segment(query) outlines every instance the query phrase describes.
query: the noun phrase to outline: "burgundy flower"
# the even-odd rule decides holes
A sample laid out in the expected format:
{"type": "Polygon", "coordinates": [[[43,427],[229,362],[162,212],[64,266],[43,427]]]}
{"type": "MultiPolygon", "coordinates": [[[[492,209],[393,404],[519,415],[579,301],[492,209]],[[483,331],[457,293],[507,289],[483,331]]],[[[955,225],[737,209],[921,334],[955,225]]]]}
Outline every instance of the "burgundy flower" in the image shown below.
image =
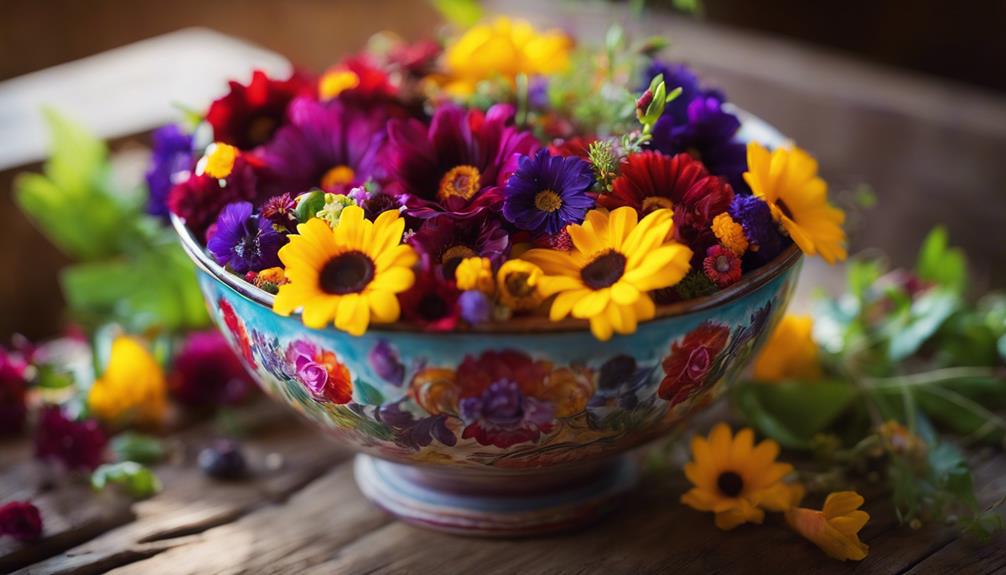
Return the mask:
{"type": "Polygon", "coordinates": [[[40,512],[36,506],[26,501],[12,501],[0,506],[0,536],[9,536],[19,541],[26,542],[32,542],[41,538],[43,530],[43,524],[40,512]]]}
{"type": "Polygon", "coordinates": [[[510,238],[497,217],[488,211],[469,218],[458,219],[446,214],[442,214],[424,221],[409,241],[417,250],[428,256],[434,265],[442,265],[445,279],[453,279],[456,267],[464,258],[476,256],[489,258],[493,264],[499,266],[505,260],[510,248],[510,238]]]}
{"type": "Polygon", "coordinates": [[[505,380],[514,381],[523,393],[534,396],[539,395],[550,372],[549,366],[543,362],[534,360],[526,354],[520,351],[504,349],[500,351],[487,351],[476,357],[466,356],[457,369],[457,381],[462,384],[461,397],[469,397],[481,395],[494,382],[505,380]]]}
{"type": "Polygon", "coordinates": [[[205,174],[192,174],[184,181],[173,187],[168,197],[168,206],[171,212],[183,219],[188,227],[200,238],[205,238],[206,231],[216,220],[220,211],[228,204],[243,201],[256,202],[258,198],[256,169],[253,161],[242,154],[236,159],[231,173],[223,181],[205,174]]]}
{"type": "Polygon", "coordinates": [[[295,212],[297,203],[290,194],[284,193],[272,197],[265,201],[261,208],[260,215],[271,222],[278,229],[284,229],[289,232],[295,232],[298,221],[295,212]]]}
{"type": "MultiPolygon", "coordinates": [[[[344,101],[364,106],[382,105],[386,106],[391,105],[398,90],[392,83],[387,72],[379,67],[371,55],[365,53],[354,55],[346,58],[337,65],[326,71],[325,75],[343,72],[348,72],[356,77],[356,85],[345,89],[338,93],[338,98],[344,101]]],[[[324,75],[321,82],[324,83],[324,75]]]]}
{"type": "Polygon", "coordinates": [[[251,82],[247,86],[231,80],[229,94],[211,103],[205,119],[213,127],[213,141],[228,143],[242,150],[250,150],[269,141],[283,121],[289,104],[297,95],[314,95],[315,83],[300,73],[296,73],[286,80],[270,79],[262,70],[254,70],[251,82]]]}
{"type": "Polygon", "coordinates": [[[26,395],[27,391],[26,370],[27,366],[24,361],[0,347],[0,436],[17,434],[23,429],[27,414],[26,395]]]}
{"type": "Polygon", "coordinates": [[[738,281],[741,277],[741,260],[730,250],[718,244],[708,248],[703,264],[703,269],[705,276],[715,283],[720,288],[724,288],[738,281]]]}
{"type": "Polygon", "coordinates": [[[102,463],[107,442],[107,436],[95,420],[76,421],[68,418],[60,407],[52,406],[40,410],[35,437],[35,453],[37,458],[57,460],[71,470],[92,470],[102,463]]]}
{"type": "Polygon", "coordinates": [[[531,132],[523,132],[511,125],[514,115],[514,107],[502,104],[493,106],[485,114],[478,109],[467,110],[450,104],[439,107],[428,127],[418,120],[393,119],[389,125],[392,175],[407,196],[406,203],[409,215],[427,219],[445,211],[460,216],[470,215],[486,208],[497,208],[502,199],[501,186],[510,172],[516,168],[517,154],[529,155],[539,147],[531,132]]]}
{"type": "Polygon", "coordinates": [[[686,335],[683,339],[672,344],[669,355],[661,362],[665,375],[658,391],[659,397],[670,402],[672,406],[687,399],[707,385],[713,383],[718,376],[712,373],[714,368],[718,363],[718,356],[726,346],[730,330],[725,326],[705,321],[686,335]]]}
{"type": "MultiPolygon", "coordinates": [[[[715,238],[709,228],[714,217],[727,210],[734,196],[732,189],[723,179],[709,174],[700,162],[685,153],[670,157],[656,152],[648,151],[630,155],[622,165],[620,176],[614,180],[612,193],[599,195],[598,202],[611,209],[627,205],[636,208],[642,215],[661,208],[672,208],[675,238],[691,246],[695,252],[700,239],[707,241],[710,236],[715,243],[715,238]]],[[[701,248],[700,254],[704,253],[706,245],[701,248]]]]}
{"type": "Polygon", "coordinates": [[[428,255],[423,255],[413,286],[408,290],[399,295],[400,305],[404,318],[417,323],[429,331],[452,331],[459,320],[460,312],[458,301],[460,294],[454,281],[445,279],[442,267],[433,263],[428,255]]]}
{"type": "Polygon", "coordinates": [[[255,389],[255,384],[221,333],[215,330],[209,330],[189,334],[175,357],[169,380],[169,387],[173,397],[181,403],[192,406],[210,406],[231,405],[243,402],[255,389]]]}
{"type": "Polygon", "coordinates": [[[462,438],[474,438],[479,444],[507,448],[516,444],[537,440],[541,434],[551,432],[554,413],[553,407],[547,402],[525,395],[514,381],[504,379],[492,383],[481,395],[462,399],[460,403],[460,415],[466,426],[462,434],[462,438]]]}
{"type": "Polygon", "coordinates": [[[362,184],[368,179],[383,180],[386,176],[384,160],[386,113],[379,109],[366,110],[335,100],[324,104],[307,98],[297,98],[289,105],[289,123],[278,130],[271,142],[255,152],[265,165],[263,172],[263,186],[269,196],[287,192],[294,196],[316,187],[332,193],[347,193],[351,187],[362,184]]]}

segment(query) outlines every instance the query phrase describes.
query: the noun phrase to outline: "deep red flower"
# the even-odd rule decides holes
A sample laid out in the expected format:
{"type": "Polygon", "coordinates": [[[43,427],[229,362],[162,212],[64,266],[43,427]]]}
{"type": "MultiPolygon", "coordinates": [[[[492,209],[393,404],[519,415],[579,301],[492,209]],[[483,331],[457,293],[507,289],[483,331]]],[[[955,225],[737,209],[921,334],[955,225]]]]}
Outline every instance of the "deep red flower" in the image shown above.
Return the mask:
{"type": "Polygon", "coordinates": [[[226,326],[240,346],[241,350],[241,354],[249,368],[253,369],[257,368],[251,346],[251,343],[243,322],[236,314],[231,304],[225,299],[221,297],[217,303],[223,317],[226,326]]]}
{"type": "Polygon", "coordinates": [[[102,463],[108,438],[95,419],[78,421],[68,418],[59,406],[50,406],[40,411],[36,429],[35,444],[35,455],[41,459],[55,459],[71,470],[92,470],[102,463]]]}
{"type": "Polygon", "coordinates": [[[26,501],[12,501],[0,506],[0,536],[9,536],[19,541],[30,542],[40,539],[43,531],[43,524],[40,512],[36,506],[26,501]]]}
{"type": "Polygon", "coordinates": [[[503,198],[500,187],[515,168],[520,154],[530,154],[538,148],[538,143],[531,132],[519,131],[512,123],[515,112],[512,106],[504,104],[495,105],[486,112],[476,109],[467,110],[448,103],[438,108],[429,126],[417,120],[394,119],[389,124],[391,174],[406,195],[407,213],[415,217],[428,218],[446,212],[459,216],[468,216],[487,208],[497,209],[503,198]]]}
{"type": "Polygon", "coordinates": [[[703,263],[703,270],[706,276],[720,288],[726,287],[738,281],[742,274],[740,259],[730,250],[718,244],[708,248],[703,263]]]}
{"type": "Polygon", "coordinates": [[[168,196],[168,206],[171,212],[183,219],[188,227],[200,238],[205,239],[207,231],[216,220],[221,210],[230,203],[248,201],[257,204],[258,164],[254,158],[243,154],[236,159],[232,170],[221,186],[221,180],[205,174],[197,175],[193,173],[184,181],[174,186],[168,196]]]}
{"type": "Polygon", "coordinates": [[[460,394],[461,398],[477,396],[485,392],[492,383],[505,379],[517,383],[522,393],[529,395],[538,394],[542,389],[545,381],[550,372],[550,366],[540,361],[535,361],[524,352],[506,349],[501,351],[486,351],[477,357],[466,356],[457,369],[457,380],[462,386],[460,394]]]}
{"type": "Polygon", "coordinates": [[[229,143],[243,150],[250,150],[269,141],[283,121],[289,103],[298,95],[314,96],[315,82],[297,71],[286,80],[270,79],[262,70],[255,70],[250,83],[246,86],[234,81],[230,81],[230,90],[228,94],[212,103],[206,115],[206,121],[213,127],[213,141],[229,143]]]}
{"type": "Polygon", "coordinates": [[[454,281],[445,279],[441,265],[434,264],[428,255],[423,255],[413,286],[408,290],[399,295],[400,305],[404,318],[418,323],[428,331],[452,331],[460,319],[460,307],[457,302],[460,294],[454,281]]]}
{"type": "Polygon", "coordinates": [[[622,163],[620,176],[614,180],[612,192],[599,197],[597,202],[610,209],[628,205],[634,207],[643,215],[660,208],[673,208],[675,238],[695,248],[699,236],[712,236],[709,228],[714,217],[728,210],[734,195],[730,186],[724,179],[710,174],[702,163],[687,154],[680,154],[670,157],[657,152],[648,151],[632,154],[622,163]]]}
{"type": "Polygon", "coordinates": [[[356,76],[357,84],[353,87],[343,90],[338,94],[338,98],[350,102],[366,105],[384,103],[395,96],[399,90],[391,83],[389,75],[375,63],[372,57],[366,54],[356,54],[345,59],[335,66],[327,70],[325,74],[344,72],[350,72],[356,76]]]}
{"type": "Polygon", "coordinates": [[[659,397],[670,402],[672,406],[685,400],[707,385],[713,383],[715,378],[710,375],[718,361],[718,356],[726,346],[730,330],[725,326],[705,321],[686,335],[683,339],[672,344],[669,355],[661,362],[665,377],[661,383],[658,392],[659,397]]]}
{"type": "Polygon", "coordinates": [[[442,50],[439,43],[429,40],[412,43],[401,43],[393,47],[388,56],[389,62],[394,65],[417,77],[424,76],[431,71],[442,50]]]}
{"type": "Polygon", "coordinates": [[[0,436],[18,434],[23,428],[27,414],[26,395],[27,391],[26,372],[27,364],[18,357],[0,347],[0,436]]]}
{"type": "Polygon", "coordinates": [[[589,159],[589,146],[597,139],[592,137],[575,136],[567,139],[559,139],[550,144],[548,148],[553,155],[570,156],[576,156],[585,159],[589,159]]]}
{"type": "Polygon", "coordinates": [[[237,404],[247,398],[255,389],[255,384],[221,333],[215,330],[209,330],[189,334],[175,356],[169,380],[169,388],[173,397],[181,403],[192,406],[216,406],[237,404]]]}

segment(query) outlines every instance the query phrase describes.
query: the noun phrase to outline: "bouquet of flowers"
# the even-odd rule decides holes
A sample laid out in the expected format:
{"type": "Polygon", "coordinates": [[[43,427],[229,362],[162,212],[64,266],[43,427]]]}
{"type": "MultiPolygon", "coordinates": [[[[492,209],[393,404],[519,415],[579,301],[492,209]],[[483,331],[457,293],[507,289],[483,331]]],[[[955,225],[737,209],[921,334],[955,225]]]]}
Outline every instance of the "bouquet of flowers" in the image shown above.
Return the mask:
{"type": "Polygon", "coordinates": [[[330,326],[359,336],[372,324],[401,321],[431,331],[464,330],[532,315],[587,320],[597,339],[633,332],[639,322],[653,318],[659,305],[706,296],[728,287],[778,256],[791,243],[830,262],[845,259],[843,212],[828,203],[827,188],[809,154],[795,147],[771,150],[738,137],[741,121],[720,92],[702,85],[690,68],[655,58],[655,41],[632,45],[616,29],[601,48],[580,48],[562,31],[538,31],[525,22],[499,18],[440,44],[409,44],[383,35],[316,78],[300,72],[279,80],[256,70],[249,84],[231,83],[229,92],[193,118],[192,131],[173,125],[158,130],[148,177],[150,214],[176,216],[226,270],[275,295],[274,311],[285,316],[299,311],[307,327],[330,326]]]}

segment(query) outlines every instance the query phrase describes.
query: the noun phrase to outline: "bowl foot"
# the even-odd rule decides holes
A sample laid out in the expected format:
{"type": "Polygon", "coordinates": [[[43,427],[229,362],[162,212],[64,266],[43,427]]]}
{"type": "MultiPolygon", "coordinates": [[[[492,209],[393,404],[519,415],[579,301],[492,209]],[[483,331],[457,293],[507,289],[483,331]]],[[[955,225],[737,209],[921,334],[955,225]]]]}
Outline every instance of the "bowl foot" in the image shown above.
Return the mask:
{"type": "Polygon", "coordinates": [[[366,497],[396,517],[409,523],[436,530],[463,535],[491,537],[517,537],[560,532],[576,528],[594,521],[613,508],[618,497],[634,486],[638,478],[638,464],[630,456],[620,456],[599,463],[559,470],[548,469],[529,473],[502,473],[484,474],[398,464],[361,454],[355,460],[356,482],[366,497]]]}

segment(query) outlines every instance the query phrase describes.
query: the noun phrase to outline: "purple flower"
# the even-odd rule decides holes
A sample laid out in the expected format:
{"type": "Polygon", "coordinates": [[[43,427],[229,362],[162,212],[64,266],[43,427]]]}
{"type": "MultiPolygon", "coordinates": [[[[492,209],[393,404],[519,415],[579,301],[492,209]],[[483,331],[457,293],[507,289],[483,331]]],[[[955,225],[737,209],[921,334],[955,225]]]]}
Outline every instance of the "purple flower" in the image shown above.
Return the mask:
{"type": "Polygon", "coordinates": [[[594,182],[593,171],[589,163],[578,157],[551,156],[546,149],[538,151],[534,156],[522,156],[517,169],[507,181],[504,192],[503,216],[518,228],[540,234],[557,234],[568,224],[582,222],[587,211],[594,206],[594,200],[587,193],[594,182]]]}
{"type": "Polygon", "coordinates": [[[666,105],[663,115],[671,117],[676,124],[684,124],[687,120],[687,107],[696,98],[705,94],[700,90],[699,78],[691,68],[684,64],[669,62],[653,58],[645,69],[640,91],[646,90],[654,77],[661,74],[668,93],[680,87],[682,91],[679,96],[666,105]]]}
{"type": "Polygon", "coordinates": [[[268,220],[278,229],[285,229],[290,232],[295,232],[298,221],[295,212],[297,203],[289,193],[284,193],[268,199],[262,204],[261,211],[261,217],[268,220]]]}
{"type": "Polygon", "coordinates": [[[599,369],[597,381],[597,388],[588,405],[590,409],[597,411],[601,408],[612,408],[617,406],[622,409],[633,409],[640,403],[636,393],[649,381],[654,368],[639,368],[635,359],[627,355],[618,355],[605,362],[599,369]]]}
{"type": "Polygon", "coordinates": [[[688,104],[684,121],[678,120],[672,115],[665,114],[654,124],[652,148],[671,156],[681,153],[688,153],[703,163],[710,173],[725,177],[735,190],[747,190],[742,175],[747,168],[745,144],[737,140],[735,136],[740,127],[739,118],[723,110],[721,97],[712,95],[697,97],[688,104]]]}
{"type": "Polygon", "coordinates": [[[152,215],[166,218],[169,213],[167,198],[174,185],[183,181],[193,164],[192,137],[176,125],[170,124],[157,129],[152,136],[152,146],[151,163],[146,173],[149,194],[147,205],[147,212],[152,215]]]}
{"type": "Polygon", "coordinates": [[[524,395],[515,381],[504,379],[493,383],[479,396],[463,398],[460,403],[460,415],[467,427],[463,432],[464,439],[474,437],[481,445],[494,445],[501,448],[506,448],[519,443],[537,440],[541,433],[551,431],[554,412],[553,407],[547,402],[524,395]]]}
{"type": "Polygon", "coordinates": [[[71,470],[92,470],[103,462],[107,437],[96,420],[76,421],[68,418],[59,406],[44,408],[40,413],[36,429],[35,444],[35,453],[37,458],[57,460],[71,470]]]}
{"type": "Polygon", "coordinates": [[[461,318],[470,324],[478,324],[486,322],[490,319],[492,309],[492,305],[486,294],[476,290],[470,290],[462,293],[458,300],[461,318]]]}
{"type": "Polygon", "coordinates": [[[269,220],[252,214],[252,204],[248,202],[237,202],[228,205],[221,211],[216,223],[215,231],[207,244],[208,249],[219,264],[228,266],[237,273],[243,274],[249,271],[256,271],[280,265],[278,251],[287,241],[286,236],[277,232],[269,220]]]}
{"type": "Polygon", "coordinates": [[[741,225],[752,249],[745,256],[745,260],[752,259],[755,266],[772,260],[783,248],[783,237],[779,231],[778,226],[773,220],[769,206],[758,197],[747,195],[736,195],[728,210],[731,217],[741,225]]]}
{"type": "Polygon", "coordinates": [[[294,368],[296,377],[309,388],[309,390],[317,396],[323,396],[328,378],[328,373],[324,366],[318,363],[315,358],[319,355],[317,348],[308,342],[298,340],[291,344],[286,353],[287,360],[294,368]]]}
{"type": "Polygon", "coordinates": [[[306,98],[298,98],[290,103],[288,124],[278,130],[274,138],[257,153],[266,166],[262,184],[273,195],[288,193],[295,196],[316,187],[332,193],[343,193],[371,178],[382,179],[387,175],[383,164],[386,118],[378,109],[364,110],[349,106],[338,100],[322,103],[306,98]]]}
{"type": "Polygon", "coordinates": [[[380,378],[389,383],[396,386],[401,386],[404,380],[404,374],[405,368],[399,358],[397,351],[386,340],[379,340],[368,354],[368,360],[373,370],[380,378]]]}
{"type": "Polygon", "coordinates": [[[444,214],[425,220],[408,242],[428,257],[433,265],[442,265],[445,279],[453,279],[456,267],[464,258],[476,256],[489,258],[495,266],[501,265],[509,252],[510,247],[509,236],[496,216],[485,211],[473,217],[460,219],[444,214]]]}
{"type": "Polygon", "coordinates": [[[532,133],[519,130],[511,124],[515,113],[513,106],[502,104],[495,105],[485,112],[475,109],[467,110],[448,103],[438,108],[429,126],[417,120],[394,119],[389,123],[388,131],[391,148],[391,163],[394,179],[406,197],[407,212],[413,217],[428,218],[445,212],[458,216],[468,216],[498,205],[502,198],[499,187],[513,167],[512,163],[518,154],[530,154],[539,147],[532,133]]]}

